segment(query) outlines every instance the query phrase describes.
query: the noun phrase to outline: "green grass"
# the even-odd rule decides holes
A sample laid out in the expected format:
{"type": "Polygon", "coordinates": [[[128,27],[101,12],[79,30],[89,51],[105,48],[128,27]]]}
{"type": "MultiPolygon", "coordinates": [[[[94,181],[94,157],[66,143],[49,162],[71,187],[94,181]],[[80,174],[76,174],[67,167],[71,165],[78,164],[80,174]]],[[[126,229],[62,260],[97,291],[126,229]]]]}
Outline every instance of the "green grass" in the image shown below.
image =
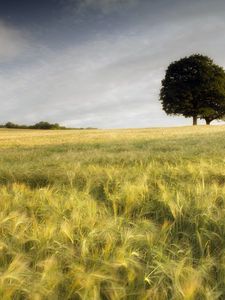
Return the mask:
{"type": "Polygon", "coordinates": [[[61,300],[118,300],[162,300],[166,299],[207,300],[225,299],[225,126],[200,126],[192,128],[122,130],[62,131],[0,130],[0,299],[61,300]]]}

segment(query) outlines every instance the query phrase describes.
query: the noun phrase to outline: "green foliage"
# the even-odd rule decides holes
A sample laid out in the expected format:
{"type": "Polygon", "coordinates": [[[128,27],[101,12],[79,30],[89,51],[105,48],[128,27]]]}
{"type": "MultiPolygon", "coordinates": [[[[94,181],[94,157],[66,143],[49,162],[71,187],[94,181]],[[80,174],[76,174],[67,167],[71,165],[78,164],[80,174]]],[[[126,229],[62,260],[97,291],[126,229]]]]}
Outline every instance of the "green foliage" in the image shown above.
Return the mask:
{"type": "Polygon", "coordinates": [[[0,273],[0,299],[66,300],[225,300],[225,172],[224,166],[225,126],[200,126],[187,128],[140,130],[45,131],[33,130],[0,130],[0,273]]]}
{"type": "Polygon", "coordinates": [[[46,129],[50,130],[55,129],[66,129],[66,128],[61,126],[57,123],[52,124],[48,122],[42,121],[33,125],[21,125],[15,124],[11,122],[7,122],[5,125],[1,125],[0,127],[2,128],[17,129],[46,129]]]}
{"type": "Polygon", "coordinates": [[[30,126],[30,128],[37,129],[61,129],[60,125],[58,123],[52,124],[51,124],[47,122],[41,121],[41,122],[34,124],[36,125],[30,126]]]}
{"type": "Polygon", "coordinates": [[[5,123],[7,124],[1,125],[0,124],[0,128],[18,129],[29,129],[54,130],[75,129],[73,130],[93,130],[98,129],[93,127],[83,128],[68,128],[64,126],[61,126],[57,123],[52,123],[54,124],[45,121],[41,121],[33,125],[21,125],[10,122],[5,123]]]}
{"type": "Polygon", "coordinates": [[[162,86],[160,94],[160,98],[163,108],[167,114],[177,115],[182,115],[186,117],[192,117],[205,119],[208,125],[212,120],[224,118],[225,112],[225,73],[223,69],[214,63],[209,57],[198,54],[196,54],[181,59],[170,64],[167,69],[165,77],[162,81],[162,86]]]}
{"type": "Polygon", "coordinates": [[[15,124],[11,122],[7,122],[6,124],[2,126],[2,128],[17,129],[25,129],[29,127],[25,125],[21,125],[15,124]]]}

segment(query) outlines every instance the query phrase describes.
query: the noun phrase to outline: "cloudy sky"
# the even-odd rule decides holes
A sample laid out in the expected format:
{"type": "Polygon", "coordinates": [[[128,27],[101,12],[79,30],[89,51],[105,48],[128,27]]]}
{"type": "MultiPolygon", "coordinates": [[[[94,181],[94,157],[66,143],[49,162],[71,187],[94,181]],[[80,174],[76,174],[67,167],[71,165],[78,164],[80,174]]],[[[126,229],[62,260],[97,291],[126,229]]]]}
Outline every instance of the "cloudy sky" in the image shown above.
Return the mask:
{"type": "Polygon", "coordinates": [[[123,128],[130,127],[155,127],[191,124],[191,119],[167,116],[162,110],[159,100],[160,86],[168,64],[172,61],[193,53],[201,53],[212,57],[216,63],[225,67],[225,0],[219,0],[37,0],[0,0],[0,124],[8,121],[29,124],[44,120],[75,127],[123,128]]]}

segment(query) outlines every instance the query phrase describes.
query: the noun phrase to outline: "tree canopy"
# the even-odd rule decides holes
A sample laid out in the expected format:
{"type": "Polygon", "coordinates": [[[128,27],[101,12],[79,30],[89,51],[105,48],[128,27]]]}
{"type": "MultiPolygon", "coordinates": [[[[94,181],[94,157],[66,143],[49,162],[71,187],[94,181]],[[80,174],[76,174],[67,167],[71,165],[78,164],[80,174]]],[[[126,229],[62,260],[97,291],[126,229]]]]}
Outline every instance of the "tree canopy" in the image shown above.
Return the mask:
{"type": "Polygon", "coordinates": [[[171,63],[167,68],[165,77],[162,81],[162,85],[160,93],[160,100],[165,112],[170,115],[182,115],[185,117],[192,117],[194,126],[197,124],[197,118],[204,119],[208,125],[212,120],[221,119],[225,116],[225,72],[222,67],[215,64],[211,58],[200,54],[194,54],[188,57],[185,57],[177,61],[171,63]]]}

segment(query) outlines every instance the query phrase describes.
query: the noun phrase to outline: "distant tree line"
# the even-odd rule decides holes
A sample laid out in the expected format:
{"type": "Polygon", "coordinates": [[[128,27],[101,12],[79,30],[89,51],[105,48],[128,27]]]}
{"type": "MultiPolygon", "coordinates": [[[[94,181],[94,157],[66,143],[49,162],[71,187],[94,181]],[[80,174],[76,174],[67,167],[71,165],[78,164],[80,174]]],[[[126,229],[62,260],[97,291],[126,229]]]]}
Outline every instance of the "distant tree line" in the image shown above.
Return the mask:
{"type": "Polygon", "coordinates": [[[24,125],[16,124],[12,122],[8,122],[3,125],[1,125],[1,128],[18,129],[44,129],[48,130],[61,129],[66,129],[66,127],[61,126],[57,123],[52,124],[48,122],[42,121],[32,125],[24,125]]]}
{"type": "Polygon", "coordinates": [[[80,130],[85,129],[97,129],[95,128],[90,127],[86,128],[68,128],[64,126],[61,126],[57,123],[50,123],[45,121],[41,121],[33,125],[21,125],[10,122],[5,123],[4,125],[0,125],[0,128],[17,129],[31,129],[48,130],[53,130],[78,129],[80,130]]]}

